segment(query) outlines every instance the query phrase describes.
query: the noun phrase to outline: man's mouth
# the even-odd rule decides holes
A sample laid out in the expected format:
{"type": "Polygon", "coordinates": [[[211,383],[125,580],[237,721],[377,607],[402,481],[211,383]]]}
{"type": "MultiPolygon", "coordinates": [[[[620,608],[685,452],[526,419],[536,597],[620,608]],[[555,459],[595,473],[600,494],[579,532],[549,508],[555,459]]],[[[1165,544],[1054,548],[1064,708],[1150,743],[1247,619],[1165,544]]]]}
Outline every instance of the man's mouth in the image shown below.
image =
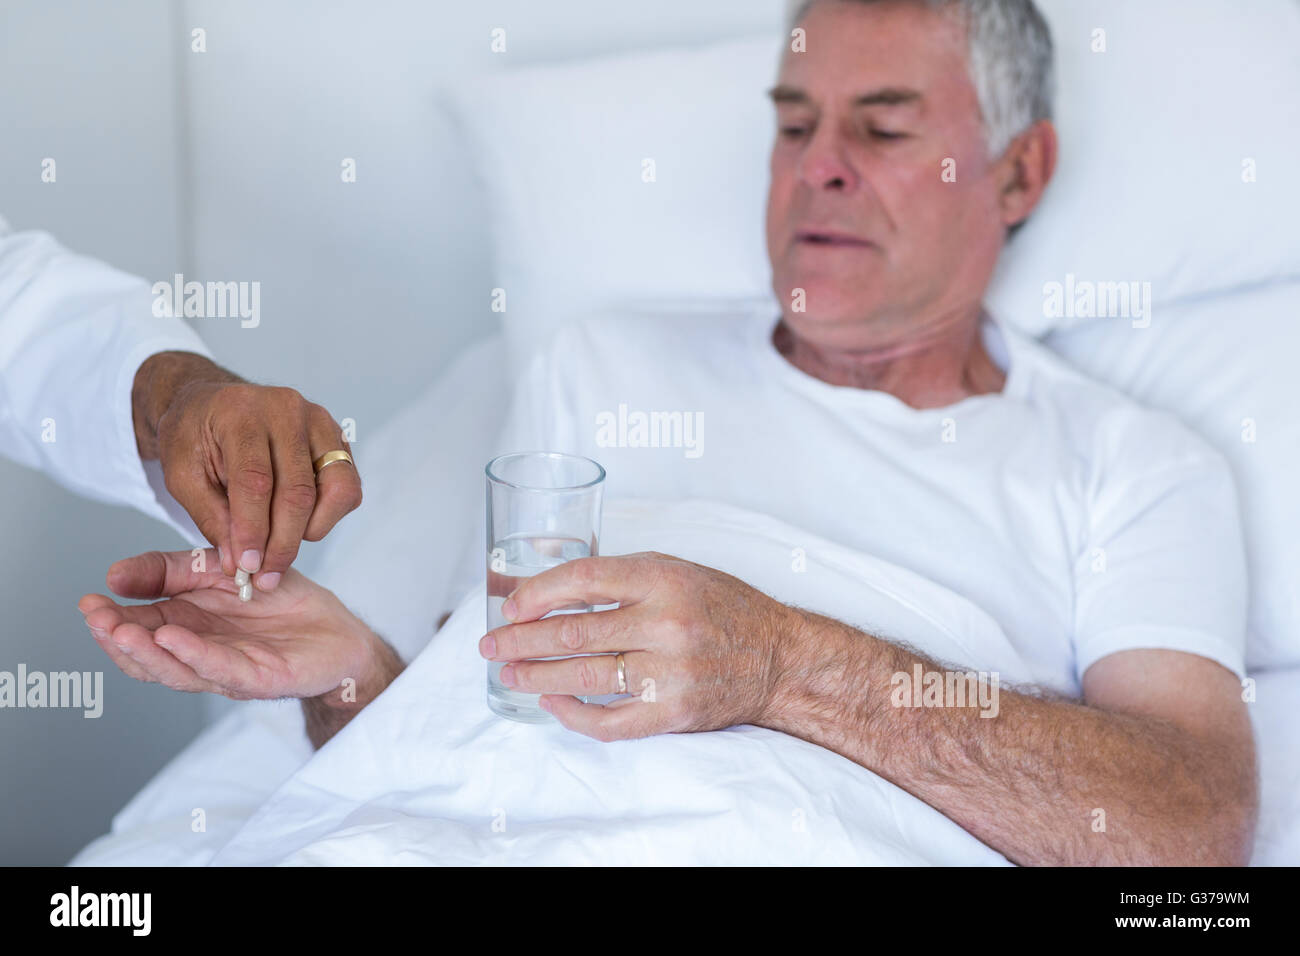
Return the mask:
{"type": "Polygon", "coordinates": [[[866,248],[873,245],[870,241],[847,233],[833,230],[808,229],[799,231],[794,235],[797,243],[824,247],[855,248],[866,248]]]}

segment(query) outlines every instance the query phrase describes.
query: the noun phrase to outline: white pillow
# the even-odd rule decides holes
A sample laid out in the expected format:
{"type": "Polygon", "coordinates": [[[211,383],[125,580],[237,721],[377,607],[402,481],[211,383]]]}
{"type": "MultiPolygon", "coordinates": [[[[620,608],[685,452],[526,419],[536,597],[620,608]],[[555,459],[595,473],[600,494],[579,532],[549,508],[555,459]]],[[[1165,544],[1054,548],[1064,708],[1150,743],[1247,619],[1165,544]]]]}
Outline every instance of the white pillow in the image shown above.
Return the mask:
{"type": "Polygon", "coordinates": [[[1300,392],[1294,365],[1300,353],[1300,281],[1291,281],[1165,307],[1149,328],[1135,328],[1124,319],[1101,320],[1052,334],[1046,342],[1088,373],[1151,406],[1174,413],[1216,447],[1230,462],[1238,487],[1250,575],[1251,597],[1246,665],[1253,670],[1300,664],[1300,495],[1296,491],[1300,465],[1300,392]]]}
{"type": "Polygon", "coordinates": [[[1149,282],[1155,312],[1174,299],[1300,273],[1300,231],[1293,222],[1300,209],[1300,178],[1294,174],[1300,143],[1300,9],[1296,0],[1039,0],[1056,40],[1058,77],[1057,122],[1061,147],[1057,172],[1041,204],[1004,254],[987,302],[1032,334],[1072,324],[1072,319],[1046,314],[1044,284],[1075,282],[1149,282]],[[1091,52],[1095,29],[1105,30],[1105,53],[1091,52]],[[1246,160],[1253,161],[1257,182],[1244,182],[1246,160]]]}
{"type": "Polygon", "coordinates": [[[659,51],[504,72],[452,93],[479,153],[479,168],[487,188],[498,285],[505,290],[505,321],[513,359],[519,363],[547,342],[559,326],[602,310],[664,300],[673,309],[766,295],[769,281],[764,238],[767,155],[775,128],[766,94],[775,79],[781,39],[764,36],[684,50],[659,51]]]}
{"type": "MultiPolygon", "coordinates": [[[[1300,176],[1291,174],[1300,149],[1300,6],[1293,0],[1089,0],[1040,0],[1057,46],[1061,162],[1043,204],[1007,250],[988,301],[999,313],[1033,335],[1064,323],[1044,315],[1045,283],[1150,281],[1155,311],[1176,298],[1300,273],[1300,231],[1292,222],[1300,204],[1300,176]],[[1255,160],[1258,182],[1243,183],[1243,160],[1255,160]],[[1092,53],[1095,28],[1105,29],[1106,53],[1092,53]]],[[[544,343],[559,325],[602,309],[661,302],[672,308],[770,297],[763,220],[774,119],[765,95],[775,78],[784,36],[528,68],[484,77],[473,90],[454,92],[477,146],[489,197],[499,285],[506,290],[506,319],[515,359],[544,343]],[[654,183],[641,179],[645,159],[654,160],[654,183]]]]}

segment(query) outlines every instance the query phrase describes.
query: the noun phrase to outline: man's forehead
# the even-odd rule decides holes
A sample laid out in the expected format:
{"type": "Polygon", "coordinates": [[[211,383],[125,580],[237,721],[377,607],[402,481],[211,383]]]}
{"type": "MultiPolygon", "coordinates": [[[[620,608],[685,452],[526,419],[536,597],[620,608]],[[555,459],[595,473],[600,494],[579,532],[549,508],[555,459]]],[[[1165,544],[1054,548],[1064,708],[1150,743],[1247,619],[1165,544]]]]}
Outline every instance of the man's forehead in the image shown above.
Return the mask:
{"type": "Polygon", "coordinates": [[[772,93],[777,102],[796,102],[800,97],[814,99],[837,98],[870,105],[897,105],[910,102],[915,103],[947,90],[955,83],[969,82],[965,25],[959,18],[918,4],[894,2],[859,3],[852,0],[818,0],[797,25],[807,31],[803,52],[785,51],[777,84],[772,93]]]}

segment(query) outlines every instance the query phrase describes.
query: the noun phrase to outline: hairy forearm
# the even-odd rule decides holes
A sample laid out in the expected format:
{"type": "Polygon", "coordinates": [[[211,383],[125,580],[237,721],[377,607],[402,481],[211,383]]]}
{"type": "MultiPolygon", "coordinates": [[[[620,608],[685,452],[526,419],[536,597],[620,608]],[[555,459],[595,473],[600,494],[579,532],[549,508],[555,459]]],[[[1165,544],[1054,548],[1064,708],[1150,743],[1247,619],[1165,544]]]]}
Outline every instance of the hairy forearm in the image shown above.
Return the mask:
{"type": "Polygon", "coordinates": [[[787,665],[768,725],[835,751],[876,772],[925,801],[1013,861],[1024,864],[1242,864],[1248,859],[1256,802],[1253,751],[1229,747],[1219,739],[1202,738],[1166,721],[1097,709],[1075,701],[999,687],[996,716],[982,718],[980,706],[894,706],[895,674],[911,675],[918,662],[927,673],[946,669],[907,649],[870,636],[831,619],[800,612],[802,654],[787,665]]]}
{"type": "Polygon", "coordinates": [[[188,385],[197,382],[241,382],[239,377],[217,365],[205,357],[194,353],[172,351],[156,353],[145,360],[137,370],[133,381],[132,396],[133,421],[138,451],[143,460],[156,460],[159,456],[158,424],[177,392],[188,385]]]}
{"type": "Polygon", "coordinates": [[[350,680],[345,679],[338,688],[317,697],[305,698],[301,701],[307,733],[314,749],[319,749],[367,705],[381,694],[404,669],[405,665],[394,649],[380,637],[372,634],[366,663],[360,674],[350,680]]]}

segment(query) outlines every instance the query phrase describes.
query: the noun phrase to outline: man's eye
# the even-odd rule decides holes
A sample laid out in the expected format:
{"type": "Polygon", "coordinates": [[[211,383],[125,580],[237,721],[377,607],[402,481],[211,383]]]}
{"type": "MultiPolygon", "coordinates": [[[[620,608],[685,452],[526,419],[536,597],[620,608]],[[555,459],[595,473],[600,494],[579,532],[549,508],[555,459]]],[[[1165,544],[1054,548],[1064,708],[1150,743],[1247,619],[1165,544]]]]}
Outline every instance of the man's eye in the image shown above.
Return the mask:
{"type": "Polygon", "coordinates": [[[795,139],[802,138],[807,132],[807,128],[799,126],[781,126],[780,133],[784,138],[791,139],[795,139]]]}
{"type": "Polygon", "coordinates": [[[870,136],[875,139],[887,141],[900,140],[906,138],[907,134],[891,131],[876,129],[874,128],[869,130],[870,136]]]}

